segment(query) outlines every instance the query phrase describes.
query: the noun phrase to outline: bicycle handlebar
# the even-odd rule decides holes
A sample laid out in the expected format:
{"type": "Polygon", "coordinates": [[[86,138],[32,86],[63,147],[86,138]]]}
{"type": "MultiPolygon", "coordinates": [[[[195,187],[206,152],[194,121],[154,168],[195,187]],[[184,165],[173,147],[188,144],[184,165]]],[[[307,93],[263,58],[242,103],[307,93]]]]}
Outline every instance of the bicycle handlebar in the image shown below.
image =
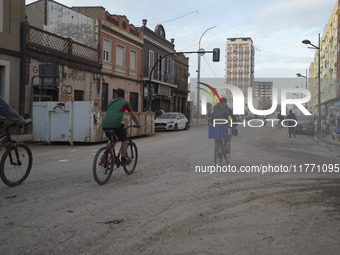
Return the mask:
{"type": "Polygon", "coordinates": [[[126,125],[126,128],[132,128],[130,127],[139,128],[142,126],[134,125],[126,125]]]}

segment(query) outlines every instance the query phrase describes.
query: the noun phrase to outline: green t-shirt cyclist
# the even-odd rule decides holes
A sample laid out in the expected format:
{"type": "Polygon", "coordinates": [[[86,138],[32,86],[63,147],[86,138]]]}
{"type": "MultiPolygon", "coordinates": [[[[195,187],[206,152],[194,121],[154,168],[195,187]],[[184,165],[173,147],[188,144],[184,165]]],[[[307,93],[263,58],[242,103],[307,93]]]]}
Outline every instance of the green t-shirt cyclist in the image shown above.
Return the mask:
{"type": "Polygon", "coordinates": [[[122,161],[122,165],[128,165],[132,159],[126,158],[127,146],[127,134],[123,124],[122,123],[124,112],[128,111],[132,119],[138,127],[140,126],[139,122],[136,116],[133,111],[130,103],[124,99],[125,91],[119,88],[115,91],[116,97],[109,102],[109,106],[103,121],[102,126],[103,130],[110,140],[109,131],[113,129],[118,138],[122,143],[122,149],[121,147],[122,155],[121,159],[122,161]]]}

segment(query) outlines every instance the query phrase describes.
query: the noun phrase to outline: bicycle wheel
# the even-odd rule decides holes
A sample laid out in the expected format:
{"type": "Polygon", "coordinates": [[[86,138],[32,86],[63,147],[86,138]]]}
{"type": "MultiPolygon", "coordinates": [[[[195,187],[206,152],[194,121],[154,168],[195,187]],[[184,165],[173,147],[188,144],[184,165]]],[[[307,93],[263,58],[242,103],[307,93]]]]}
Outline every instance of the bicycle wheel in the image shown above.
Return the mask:
{"type": "Polygon", "coordinates": [[[227,164],[230,164],[231,160],[231,155],[230,157],[231,153],[231,147],[230,142],[228,143],[226,139],[225,142],[225,147],[224,147],[226,151],[225,152],[225,156],[224,154],[227,164]]]}
{"type": "Polygon", "coordinates": [[[9,148],[7,148],[1,159],[0,166],[0,175],[3,182],[7,185],[11,187],[21,184],[28,176],[31,170],[33,159],[31,151],[27,145],[23,144],[16,144],[16,146],[12,146],[9,148]]]}
{"type": "Polygon", "coordinates": [[[130,164],[128,165],[123,166],[124,170],[127,174],[132,174],[136,167],[138,158],[138,152],[137,147],[135,143],[131,141],[128,142],[127,151],[127,157],[131,159],[132,160],[130,164]]]}
{"type": "Polygon", "coordinates": [[[111,149],[106,146],[104,146],[98,150],[94,158],[93,165],[93,172],[94,178],[97,183],[101,185],[107,183],[111,176],[113,171],[113,155],[111,149]]]}
{"type": "Polygon", "coordinates": [[[215,143],[214,158],[215,165],[219,164],[222,165],[222,161],[223,157],[221,148],[222,142],[221,140],[217,139],[215,139],[215,143]]]}

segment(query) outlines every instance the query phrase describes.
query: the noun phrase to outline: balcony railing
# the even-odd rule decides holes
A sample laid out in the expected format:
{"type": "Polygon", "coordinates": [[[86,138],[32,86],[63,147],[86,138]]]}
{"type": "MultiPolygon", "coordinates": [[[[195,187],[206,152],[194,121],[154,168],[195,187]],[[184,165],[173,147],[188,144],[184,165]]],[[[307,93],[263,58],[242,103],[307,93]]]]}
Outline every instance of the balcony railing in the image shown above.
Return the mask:
{"type": "Polygon", "coordinates": [[[27,36],[26,40],[28,49],[38,51],[41,53],[46,53],[85,63],[98,65],[100,62],[100,49],[92,48],[86,45],[76,42],[69,38],[65,38],[29,25],[27,23],[27,36]]]}

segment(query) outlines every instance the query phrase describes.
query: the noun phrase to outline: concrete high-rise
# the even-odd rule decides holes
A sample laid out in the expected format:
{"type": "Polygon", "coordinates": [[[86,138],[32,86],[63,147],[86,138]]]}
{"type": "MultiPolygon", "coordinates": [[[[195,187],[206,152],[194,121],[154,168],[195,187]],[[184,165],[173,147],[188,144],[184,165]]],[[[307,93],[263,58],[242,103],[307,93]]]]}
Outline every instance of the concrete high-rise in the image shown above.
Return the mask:
{"type": "Polygon", "coordinates": [[[231,84],[236,86],[240,88],[243,92],[246,97],[247,95],[247,88],[253,86],[254,80],[255,53],[255,48],[252,39],[248,37],[240,38],[227,38],[226,47],[226,72],[225,76],[227,84],[231,84]]]}

